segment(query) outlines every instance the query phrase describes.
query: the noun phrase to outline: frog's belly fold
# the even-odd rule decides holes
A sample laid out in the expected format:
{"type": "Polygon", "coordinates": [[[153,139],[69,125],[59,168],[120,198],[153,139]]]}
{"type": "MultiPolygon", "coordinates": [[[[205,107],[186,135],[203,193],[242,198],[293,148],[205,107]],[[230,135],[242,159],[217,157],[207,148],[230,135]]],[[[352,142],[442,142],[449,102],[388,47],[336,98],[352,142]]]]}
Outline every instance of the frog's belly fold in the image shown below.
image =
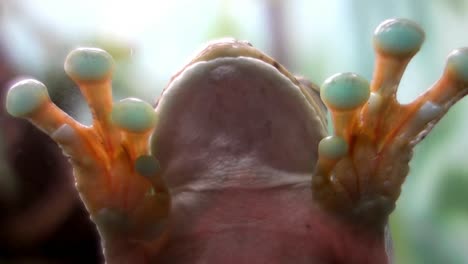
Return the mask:
{"type": "MultiPolygon", "coordinates": [[[[310,185],[314,164],[317,158],[317,145],[325,131],[314,111],[298,88],[272,66],[255,59],[247,58],[219,58],[211,61],[196,63],[180,74],[164,92],[156,108],[159,118],[152,142],[152,152],[161,162],[162,174],[172,194],[172,227],[169,244],[159,257],[170,263],[322,263],[319,256],[327,256],[337,238],[326,233],[341,229],[329,223],[323,224],[325,218],[313,204],[310,185]]],[[[340,252],[333,252],[334,257],[340,252]]]]}

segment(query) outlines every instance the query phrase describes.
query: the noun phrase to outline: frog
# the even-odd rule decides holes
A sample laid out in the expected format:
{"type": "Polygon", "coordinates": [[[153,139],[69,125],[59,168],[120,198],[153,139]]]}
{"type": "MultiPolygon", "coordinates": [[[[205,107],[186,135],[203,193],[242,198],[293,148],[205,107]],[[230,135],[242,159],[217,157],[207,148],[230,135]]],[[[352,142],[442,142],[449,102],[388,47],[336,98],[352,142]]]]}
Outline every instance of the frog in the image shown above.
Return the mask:
{"type": "Polygon", "coordinates": [[[34,79],[21,80],[10,88],[5,103],[8,114],[28,120],[49,136],[60,146],[72,165],[78,193],[99,233],[105,262],[110,264],[127,263],[183,264],[188,263],[317,263],[393,263],[392,243],[388,223],[408,171],[413,149],[456,102],[468,93],[468,47],[455,49],[448,55],[445,70],[434,85],[410,103],[400,104],[396,96],[399,84],[408,63],[421,48],[425,35],[421,27],[408,19],[390,19],[381,23],[374,32],[375,68],[371,83],[359,74],[346,72],[333,75],[319,87],[303,77],[295,76],[279,63],[247,42],[230,39],[211,42],[186,65],[171,78],[154,105],[138,98],[127,98],[114,103],[112,99],[112,56],[99,48],[79,48],[70,52],[65,61],[65,71],[78,86],[89,105],[93,120],[90,126],[83,125],[58,108],[50,99],[45,85],[34,79]],[[328,132],[328,112],[334,131],[328,132]]]}

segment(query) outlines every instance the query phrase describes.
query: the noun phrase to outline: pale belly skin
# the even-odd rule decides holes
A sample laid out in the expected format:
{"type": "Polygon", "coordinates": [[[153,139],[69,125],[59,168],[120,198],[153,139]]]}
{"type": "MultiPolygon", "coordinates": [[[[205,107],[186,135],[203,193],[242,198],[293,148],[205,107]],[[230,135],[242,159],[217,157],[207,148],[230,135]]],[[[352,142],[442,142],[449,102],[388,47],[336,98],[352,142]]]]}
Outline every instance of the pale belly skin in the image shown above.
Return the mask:
{"type": "Polygon", "coordinates": [[[106,263],[168,263],[172,264],[259,263],[335,264],[340,263],[392,263],[391,241],[388,232],[388,217],[393,210],[408,171],[413,147],[424,138],[449,109],[468,92],[468,48],[457,49],[450,53],[442,76],[432,87],[409,104],[402,105],[395,99],[398,85],[407,64],[420,48],[424,39],[424,32],[413,22],[401,19],[383,21],[374,34],[374,48],[376,52],[376,66],[372,83],[353,73],[337,74],[326,80],[319,90],[303,79],[296,78],[277,62],[245,42],[231,40],[212,43],[171,79],[154,108],[146,102],[133,98],[112,102],[111,86],[113,63],[109,54],[99,49],[83,48],[72,51],[66,59],[65,71],[78,85],[89,105],[93,116],[93,126],[85,127],[51,103],[44,84],[34,80],[24,80],[14,85],[8,92],[5,109],[13,116],[26,118],[57,142],[72,164],[78,192],[99,232],[106,263]],[[325,106],[330,113],[334,131],[328,136],[325,106]]]}

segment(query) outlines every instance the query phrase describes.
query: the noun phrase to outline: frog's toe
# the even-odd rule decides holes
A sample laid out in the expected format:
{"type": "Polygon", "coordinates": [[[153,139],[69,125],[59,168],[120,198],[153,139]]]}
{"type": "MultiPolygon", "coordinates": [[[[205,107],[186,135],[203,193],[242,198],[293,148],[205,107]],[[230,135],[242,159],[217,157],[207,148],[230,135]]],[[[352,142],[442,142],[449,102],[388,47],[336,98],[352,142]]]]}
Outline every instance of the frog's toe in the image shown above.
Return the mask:
{"type": "MultiPolygon", "coordinates": [[[[68,157],[78,173],[81,171],[86,170],[88,174],[98,173],[98,161],[93,158],[92,150],[88,147],[89,135],[90,130],[73,119],[55,105],[50,99],[45,85],[36,80],[26,79],[15,84],[8,90],[6,101],[6,109],[13,116],[27,119],[37,127],[50,136],[63,150],[68,157]]],[[[77,186],[93,186],[97,189],[104,187],[104,182],[94,179],[89,181],[89,177],[77,177],[77,186]]],[[[92,203],[96,203],[103,199],[96,192],[87,196],[86,199],[92,203]]]]}
{"type": "Polygon", "coordinates": [[[144,133],[149,131],[154,127],[156,120],[156,115],[154,110],[150,104],[146,102],[139,99],[133,98],[126,98],[114,104],[112,111],[111,118],[115,125],[126,131],[130,133],[144,133]]]}
{"type": "Polygon", "coordinates": [[[444,72],[442,76],[433,86],[411,103],[402,106],[402,115],[407,119],[400,122],[401,126],[399,130],[395,128],[394,135],[395,139],[404,142],[410,142],[413,146],[427,135],[435,124],[441,119],[451,106],[468,93],[468,48],[461,48],[453,51],[449,54],[444,72]]]}
{"type": "Polygon", "coordinates": [[[9,89],[6,99],[6,106],[7,112],[13,116],[27,119],[37,127],[47,134],[62,147],[64,151],[76,165],[90,163],[87,159],[89,153],[85,148],[81,147],[85,144],[88,130],[56,106],[50,99],[45,85],[38,81],[30,79],[26,79],[15,84],[9,89]]]}
{"type": "Polygon", "coordinates": [[[353,73],[340,73],[342,74],[337,74],[327,79],[322,86],[320,93],[321,97],[331,114],[333,121],[335,132],[335,134],[342,137],[348,141],[352,133],[353,127],[362,108],[369,98],[369,82],[363,78],[353,73]]]}
{"type": "Polygon", "coordinates": [[[95,48],[78,48],[69,53],[65,61],[64,67],[66,72],[70,77],[78,86],[89,106],[93,117],[93,128],[100,136],[108,139],[105,143],[109,149],[114,149],[118,143],[118,133],[111,123],[109,114],[112,109],[112,94],[111,81],[114,64],[112,57],[108,53],[103,50],[95,48]]]}
{"type": "Polygon", "coordinates": [[[356,75],[348,73],[335,75],[325,81],[321,88],[321,97],[331,113],[334,129],[334,135],[321,140],[319,147],[319,158],[312,184],[315,197],[324,205],[333,211],[342,213],[360,221],[382,224],[393,209],[400,192],[402,184],[409,169],[408,165],[414,145],[420,141],[444,115],[452,105],[468,93],[468,48],[458,49],[449,54],[445,71],[440,79],[426,92],[409,104],[403,105],[397,101],[396,94],[399,82],[408,63],[420,48],[424,39],[424,33],[418,25],[407,20],[394,19],[383,22],[376,30],[374,36],[374,47],[377,55],[375,72],[371,83],[356,75]]]}
{"type": "Polygon", "coordinates": [[[133,98],[126,98],[114,104],[111,113],[111,124],[117,128],[120,132],[121,140],[121,144],[127,151],[133,161],[135,161],[138,156],[147,154],[149,138],[151,133],[155,127],[156,123],[156,113],[150,104],[139,99],[133,98]]]}
{"type": "Polygon", "coordinates": [[[406,59],[410,58],[418,52],[424,40],[425,36],[424,32],[419,25],[410,20],[404,19],[390,19],[381,23],[375,30],[373,39],[375,48],[381,55],[392,57],[395,59],[398,58],[406,59]]]}
{"type": "Polygon", "coordinates": [[[7,95],[6,105],[6,109],[11,116],[20,117],[24,117],[32,114],[37,111],[42,105],[48,103],[50,99],[45,85],[35,80],[24,80],[11,87],[7,95]]]}
{"type": "Polygon", "coordinates": [[[111,75],[113,67],[113,60],[111,56],[106,51],[96,48],[78,48],[69,53],[66,59],[65,64],[65,70],[70,76],[73,79],[80,82],[91,81],[99,81],[105,79],[111,75]]]}
{"type": "MultiPolygon", "coordinates": [[[[135,162],[135,169],[138,174],[148,179],[152,184],[152,188],[146,193],[147,199],[136,207],[134,211],[134,220],[138,222],[134,226],[141,226],[146,228],[143,233],[151,233],[154,231],[162,232],[164,227],[167,223],[167,218],[169,214],[170,195],[168,189],[160,176],[160,170],[161,170],[159,162],[153,155],[140,155],[135,162]]],[[[158,237],[154,234],[149,236],[152,237],[158,237]]]]}
{"type": "Polygon", "coordinates": [[[78,123],[68,116],[53,103],[50,99],[45,85],[36,80],[30,79],[26,79],[14,84],[8,91],[6,99],[6,111],[13,116],[28,119],[46,133],[50,135],[60,127],[65,124],[67,124],[77,128],[78,123]]]}

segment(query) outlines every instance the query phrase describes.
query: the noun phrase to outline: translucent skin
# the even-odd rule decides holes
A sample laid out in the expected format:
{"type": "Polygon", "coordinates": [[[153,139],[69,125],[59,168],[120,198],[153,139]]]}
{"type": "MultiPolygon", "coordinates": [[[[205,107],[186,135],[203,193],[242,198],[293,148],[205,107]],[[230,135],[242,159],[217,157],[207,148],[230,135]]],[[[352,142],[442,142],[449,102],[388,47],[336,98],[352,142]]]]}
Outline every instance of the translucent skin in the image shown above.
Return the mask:
{"type": "Polygon", "coordinates": [[[296,78],[279,64],[247,43],[236,41],[223,41],[210,44],[173,78],[160,97],[154,112],[141,100],[129,99],[113,104],[111,97],[111,81],[112,65],[110,56],[102,50],[85,48],[73,51],[67,58],[65,68],[70,77],[79,85],[92,110],[94,121],[91,127],[82,126],[55,106],[48,97],[44,86],[36,81],[26,80],[12,87],[7,97],[7,110],[13,115],[26,118],[52,137],[63,149],[73,165],[78,191],[101,235],[106,263],[391,263],[391,242],[386,231],[388,216],[393,210],[406,174],[414,145],[420,141],[457,100],[461,99],[468,91],[468,49],[458,49],[450,54],[445,72],[436,84],[412,103],[405,105],[398,104],[395,95],[399,81],[408,62],[419,49],[424,38],[422,30],[412,22],[405,20],[388,20],[378,27],[374,36],[374,43],[377,54],[374,78],[370,83],[355,74],[345,73],[331,76],[321,88],[320,95],[331,114],[334,127],[334,133],[327,137],[325,111],[317,88],[305,80],[296,78]]]}

